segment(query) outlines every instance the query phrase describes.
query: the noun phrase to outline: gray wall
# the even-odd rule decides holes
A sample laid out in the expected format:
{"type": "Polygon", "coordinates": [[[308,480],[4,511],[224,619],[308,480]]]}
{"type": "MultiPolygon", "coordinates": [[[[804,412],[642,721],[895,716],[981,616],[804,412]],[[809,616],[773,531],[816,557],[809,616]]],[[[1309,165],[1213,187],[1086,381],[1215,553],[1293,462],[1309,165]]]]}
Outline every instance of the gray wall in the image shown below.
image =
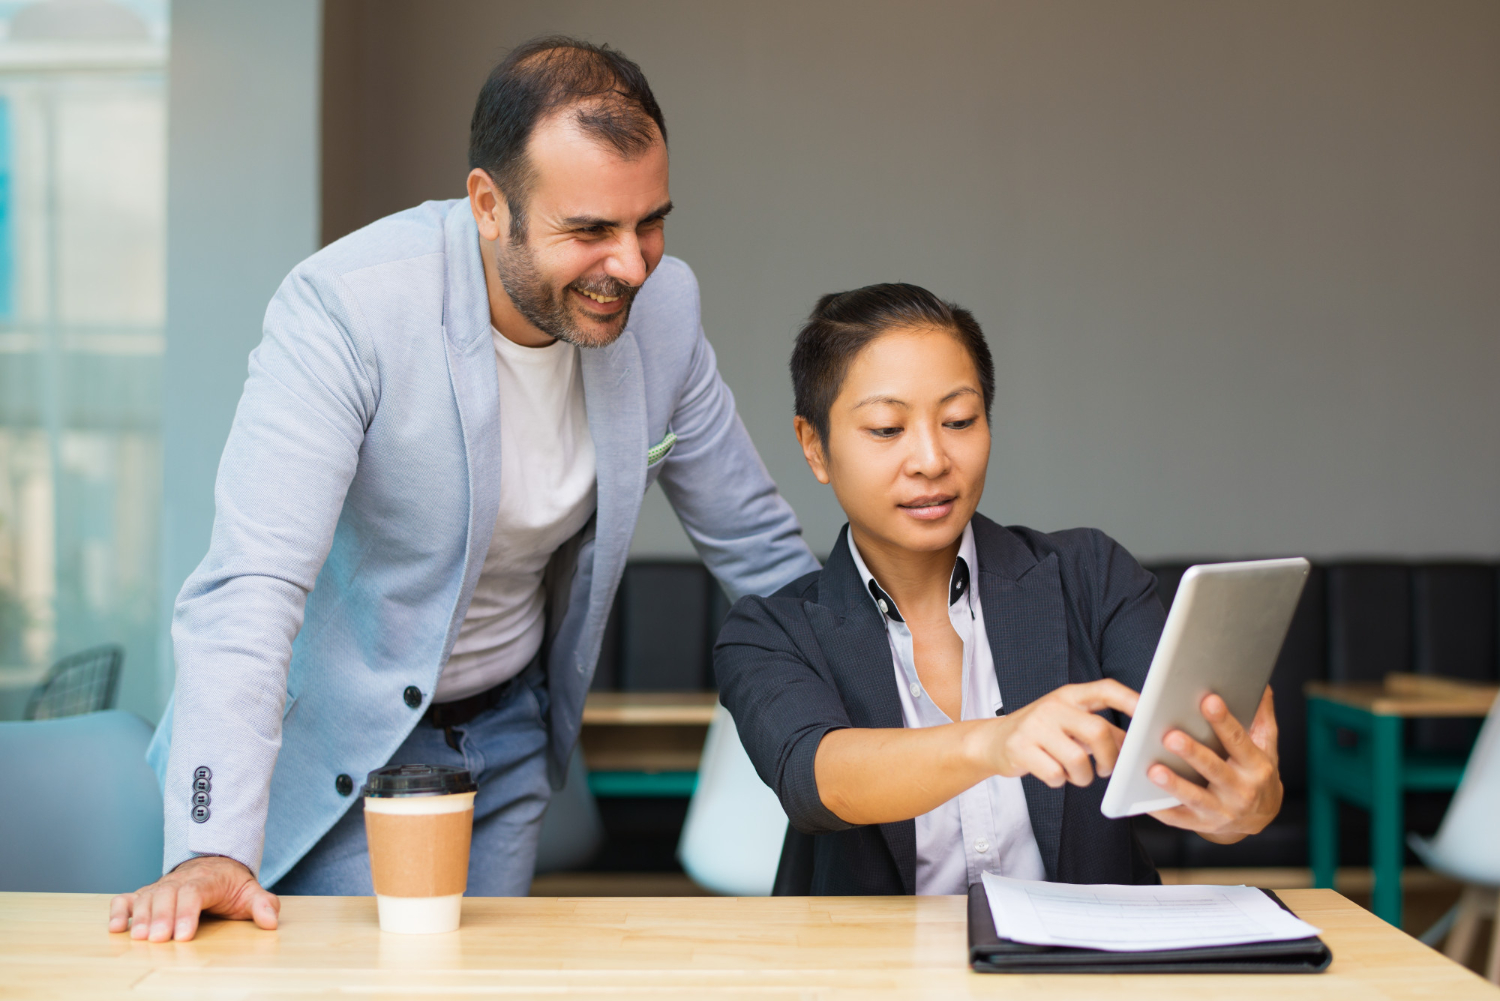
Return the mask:
{"type": "MultiPolygon", "coordinates": [[[[1500,554],[1500,11],[1495,2],[1374,2],[1370,0],[872,3],[530,2],[329,0],[324,236],[330,237],[422,199],[461,195],[468,118],[479,82],[506,47],[542,31],[566,31],[619,46],[646,69],[669,120],[675,204],[667,248],[694,265],[704,290],[705,325],[752,434],[821,551],[843,521],[829,493],[808,474],[792,439],[785,361],[795,327],[819,293],[887,279],[920,282],[974,309],[990,335],[1001,373],[986,514],[1039,527],[1100,525],[1144,557],[1200,554],[1500,554]]],[[[660,497],[648,502],[635,547],[644,555],[689,551],[660,497]]]]}
{"type": "Polygon", "coordinates": [[[246,374],[248,353],[258,342],[267,301],[290,268],[317,248],[319,211],[318,136],[321,6],[316,0],[259,0],[255,3],[224,3],[213,0],[172,0],[169,98],[167,340],[162,423],[164,456],[161,668],[157,705],[163,705],[172,687],[171,653],[166,631],[177,590],[206,552],[213,519],[213,479],[246,374]]]}

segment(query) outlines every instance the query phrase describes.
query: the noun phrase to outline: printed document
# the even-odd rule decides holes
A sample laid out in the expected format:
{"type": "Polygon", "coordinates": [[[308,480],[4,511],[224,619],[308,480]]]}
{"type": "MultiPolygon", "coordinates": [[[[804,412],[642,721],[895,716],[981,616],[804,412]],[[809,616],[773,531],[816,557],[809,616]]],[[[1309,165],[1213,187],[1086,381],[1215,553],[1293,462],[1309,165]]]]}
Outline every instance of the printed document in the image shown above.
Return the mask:
{"type": "Polygon", "coordinates": [[[1180,885],[1176,886],[1079,885],[1012,879],[985,872],[982,877],[998,936],[1025,944],[1086,948],[1120,952],[1178,949],[1300,939],[1317,935],[1320,930],[1295,917],[1258,889],[1245,886],[1180,885]]]}

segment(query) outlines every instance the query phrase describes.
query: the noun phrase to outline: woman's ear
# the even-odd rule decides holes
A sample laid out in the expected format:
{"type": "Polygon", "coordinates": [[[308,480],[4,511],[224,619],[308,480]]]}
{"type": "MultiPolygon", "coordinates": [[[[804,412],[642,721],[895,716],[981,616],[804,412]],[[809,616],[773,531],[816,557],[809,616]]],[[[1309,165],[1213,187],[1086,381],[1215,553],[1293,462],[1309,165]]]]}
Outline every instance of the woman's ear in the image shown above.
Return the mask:
{"type": "Polygon", "coordinates": [[[815,427],[803,417],[797,415],[794,419],[794,429],[809,467],[819,482],[826,485],[831,482],[827,471],[823,443],[815,427]]]}

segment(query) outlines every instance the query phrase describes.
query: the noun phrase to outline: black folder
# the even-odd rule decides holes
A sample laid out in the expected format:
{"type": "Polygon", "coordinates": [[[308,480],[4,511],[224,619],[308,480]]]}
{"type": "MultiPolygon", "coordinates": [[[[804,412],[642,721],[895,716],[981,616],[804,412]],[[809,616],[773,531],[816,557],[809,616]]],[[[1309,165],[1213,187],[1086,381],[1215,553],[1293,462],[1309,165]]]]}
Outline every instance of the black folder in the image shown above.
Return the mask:
{"type": "MultiPolygon", "coordinates": [[[[1326,970],[1333,956],[1325,943],[1317,936],[1295,940],[1208,947],[1137,952],[1117,952],[1082,948],[1029,945],[998,937],[984,886],[981,882],[968,888],[968,925],[971,965],[977,972],[1016,973],[1315,973],[1326,970]]],[[[1282,908],[1291,911],[1272,891],[1261,889],[1282,908]]]]}

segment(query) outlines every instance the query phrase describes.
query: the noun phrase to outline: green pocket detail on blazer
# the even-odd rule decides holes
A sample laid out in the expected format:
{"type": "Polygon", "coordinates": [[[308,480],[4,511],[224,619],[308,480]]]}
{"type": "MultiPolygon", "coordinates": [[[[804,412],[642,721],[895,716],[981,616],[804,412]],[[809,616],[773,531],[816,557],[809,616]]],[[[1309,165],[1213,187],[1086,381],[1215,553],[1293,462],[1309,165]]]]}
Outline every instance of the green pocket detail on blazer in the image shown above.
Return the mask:
{"type": "Polygon", "coordinates": [[[649,448],[647,454],[647,467],[653,466],[666,457],[674,446],[677,440],[676,434],[668,431],[662,440],[657,444],[649,448]]]}

